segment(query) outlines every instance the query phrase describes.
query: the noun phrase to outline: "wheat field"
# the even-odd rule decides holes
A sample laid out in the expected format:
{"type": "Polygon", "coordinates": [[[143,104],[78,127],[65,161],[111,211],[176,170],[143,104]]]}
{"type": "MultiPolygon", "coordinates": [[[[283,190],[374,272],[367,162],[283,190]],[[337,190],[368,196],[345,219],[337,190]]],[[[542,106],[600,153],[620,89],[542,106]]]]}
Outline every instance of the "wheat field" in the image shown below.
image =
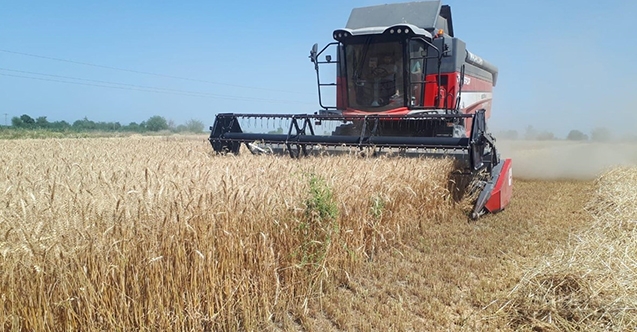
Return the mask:
{"type": "Polygon", "coordinates": [[[304,315],[304,308],[323,293],[324,284],[337,282],[385,246],[400,242],[403,231],[417,229],[423,221],[444,217],[451,205],[445,180],[451,164],[446,161],[388,160],[351,157],[292,160],[279,157],[213,156],[205,140],[144,138],[132,138],[4,141],[3,149],[0,209],[0,235],[2,308],[0,318],[5,330],[130,330],[260,330],[279,326],[284,329],[304,315]]]}
{"type": "MultiPolygon", "coordinates": [[[[560,303],[561,299],[532,299],[540,280],[558,280],[569,271],[540,269],[543,257],[565,257],[568,249],[585,252],[596,248],[577,247],[568,240],[597,232],[595,227],[616,231],[605,222],[618,222],[607,212],[621,206],[622,216],[636,207],[607,198],[627,194],[612,186],[631,168],[617,170],[595,181],[574,180],[554,181],[516,179],[513,205],[502,213],[469,223],[461,205],[454,201],[449,177],[453,167],[451,161],[350,156],[304,158],[299,160],[269,156],[214,156],[205,137],[154,137],[3,140],[0,167],[0,325],[6,331],[132,330],[219,331],[343,331],[498,330],[578,328],[604,323],[606,327],[633,327],[629,307],[635,292],[631,287],[618,291],[618,284],[630,285],[635,266],[618,263],[635,258],[634,251],[627,251],[612,265],[622,269],[622,276],[586,286],[593,289],[612,288],[617,294],[605,289],[592,305],[609,305],[601,300],[619,299],[608,313],[573,317],[544,303],[560,303]]],[[[620,222],[621,229],[632,235],[631,218],[620,222]]],[[[612,269],[598,272],[605,275],[617,273],[612,269]]]]}

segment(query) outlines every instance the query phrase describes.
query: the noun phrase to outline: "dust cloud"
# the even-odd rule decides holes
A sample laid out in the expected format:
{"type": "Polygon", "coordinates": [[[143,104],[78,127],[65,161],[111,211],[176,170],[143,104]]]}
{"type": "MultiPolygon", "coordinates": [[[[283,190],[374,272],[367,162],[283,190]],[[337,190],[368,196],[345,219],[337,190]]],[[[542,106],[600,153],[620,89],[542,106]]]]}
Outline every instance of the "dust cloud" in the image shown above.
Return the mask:
{"type": "Polygon", "coordinates": [[[559,179],[584,180],[595,179],[605,171],[615,166],[637,166],[637,143],[604,143],[557,141],[508,141],[498,140],[496,145],[502,158],[511,158],[514,178],[553,180],[559,179]]]}

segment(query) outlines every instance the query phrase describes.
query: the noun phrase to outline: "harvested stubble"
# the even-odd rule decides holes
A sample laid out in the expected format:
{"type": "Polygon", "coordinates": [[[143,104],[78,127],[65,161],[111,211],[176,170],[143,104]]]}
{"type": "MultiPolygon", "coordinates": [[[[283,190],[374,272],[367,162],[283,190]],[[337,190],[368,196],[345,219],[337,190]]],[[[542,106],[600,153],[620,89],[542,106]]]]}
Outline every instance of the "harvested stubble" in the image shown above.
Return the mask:
{"type": "Polygon", "coordinates": [[[135,138],[4,141],[0,169],[0,294],[0,325],[3,330],[239,330],[287,329],[303,323],[308,304],[317,301],[329,283],[337,283],[355,271],[378,250],[401,241],[404,231],[413,231],[434,219],[445,218],[453,208],[447,185],[452,162],[444,160],[361,158],[350,156],[296,160],[263,156],[213,156],[206,140],[135,138]]]}
{"type": "Polygon", "coordinates": [[[637,189],[637,168],[613,168],[596,180],[597,190],[586,208],[596,220],[593,227],[580,234],[572,236],[571,240],[566,247],[556,252],[528,272],[517,287],[511,292],[509,302],[502,308],[510,317],[511,325],[517,330],[550,331],[570,331],[574,330],[597,331],[637,331],[637,189]]]}

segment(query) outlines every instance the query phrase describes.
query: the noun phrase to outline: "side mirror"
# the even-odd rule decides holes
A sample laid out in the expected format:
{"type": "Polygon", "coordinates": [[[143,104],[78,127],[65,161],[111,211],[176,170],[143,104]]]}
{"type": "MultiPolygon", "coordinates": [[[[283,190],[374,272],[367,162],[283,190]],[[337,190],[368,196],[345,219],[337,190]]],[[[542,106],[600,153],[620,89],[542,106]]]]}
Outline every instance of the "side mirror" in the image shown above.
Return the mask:
{"type": "Polygon", "coordinates": [[[316,64],[317,62],[318,44],[315,43],[312,47],[309,58],[310,58],[311,62],[316,64]]]}

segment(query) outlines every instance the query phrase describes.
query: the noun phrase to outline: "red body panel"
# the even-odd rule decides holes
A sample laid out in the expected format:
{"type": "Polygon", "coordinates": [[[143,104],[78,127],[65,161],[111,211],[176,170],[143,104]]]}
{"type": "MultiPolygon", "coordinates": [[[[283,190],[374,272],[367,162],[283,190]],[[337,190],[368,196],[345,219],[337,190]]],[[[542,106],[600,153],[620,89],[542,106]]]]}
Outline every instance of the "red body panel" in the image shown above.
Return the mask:
{"type": "Polygon", "coordinates": [[[336,94],[337,109],[342,110],[347,108],[347,88],[346,81],[345,77],[341,76],[337,76],[337,96],[336,94]]]}
{"type": "MultiPolygon", "coordinates": [[[[452,108],[455,102],[456,84],[457,86],[456,73],[449,73],[447,74],[441,74],[441,81],[447,79],[445,80],[449,83],[445,85],[441,85],[440,92],[438,89],[437,78],[437,74],[426,75],[425,82],[433,82],[424,85],[425,92],[424,94],[425,98],[423,106],[426,107],[441,108],[445,108],[445,104],[447,104],[448,108],[452,108]],[[438,104],[438,99],[441,102],[438,104]]],[[[420,93],[415,94],[417,100],[416,101],[417,105],[420,105],[418,100],[420,93]]]]}
{"type": "Polygon", "coordinates": [[[497,182],[485,207],[489,212],[493,213],[499,211],[503,209],[509,204],[512,194],[512,176],[511,159],[505,159],[500,175],[497,182]]]}

